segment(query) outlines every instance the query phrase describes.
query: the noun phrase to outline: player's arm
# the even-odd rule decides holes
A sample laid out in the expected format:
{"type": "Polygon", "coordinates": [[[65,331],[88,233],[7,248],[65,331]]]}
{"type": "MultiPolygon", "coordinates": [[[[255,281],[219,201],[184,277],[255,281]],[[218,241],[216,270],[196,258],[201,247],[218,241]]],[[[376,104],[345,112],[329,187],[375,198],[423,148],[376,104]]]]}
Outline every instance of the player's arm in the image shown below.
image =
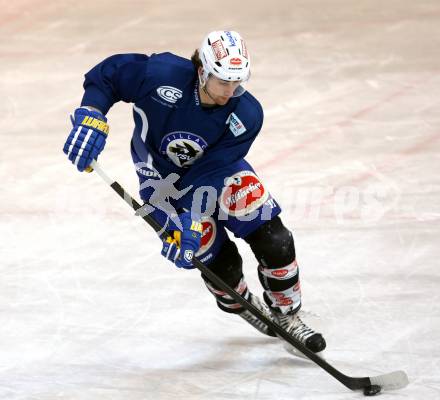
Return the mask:
{"type": "Polygon", "coordinates": [[[119,101],[135,102],[142,94],[146,84],[146,70],[149,56],[137,54],[124,54],[110,57],[98,64],[86,74],[84,85],[85,92],[79,108],[75,110],[71,118],[73,127],[62,149],[72,163],[76,165],[79,171],[87,170],[90,164],[102,151],[105,145],[109,129],[105,115],[113,104],[119,101]]]}
{"type": "Polygon", "coordinates": [[[81,103],[82,106],[92,106],[98,109],[105,115],[113,104],[120,101],[129,102],[135,102],[142,94],[146,84],[148,63],[149,56],[140,54],[118,54],[110,57],[98,64],[86,73],[83,86],[85,91],[81,103]]]}

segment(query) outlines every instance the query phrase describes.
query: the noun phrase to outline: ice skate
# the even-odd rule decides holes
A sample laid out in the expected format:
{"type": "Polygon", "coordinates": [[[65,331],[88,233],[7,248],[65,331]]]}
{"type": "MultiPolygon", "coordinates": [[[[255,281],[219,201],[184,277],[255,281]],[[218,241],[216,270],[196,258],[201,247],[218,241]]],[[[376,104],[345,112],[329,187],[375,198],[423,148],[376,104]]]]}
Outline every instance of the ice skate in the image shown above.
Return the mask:
{"type": "MultiPolygon", "coordinates": [[[[315,331],[304,323],[299,316],[298,313],[291,313],[283,314],[274,310],[271,310],[274,320],[293,337],[303,344],[306,348],[315,353],[320,354],[326,347],[326,343],[321,333],[315,331]]],[[[284,347],[290,353],[301,357],[305,357],[301,352],[286,342],[284,347]]]]}
{"type": "MultiPolygon", "coordinates": [[[[256,329],[260,332],[268,336],[276,337],[275,333],[263,322],[252,314],[249,310],[245,310],[238,314],[241,317],[256,329]]],[[[267,305],[262,302],[258,297],[250,293],[248,301],[253,305],[265,316],[269,319],[273,321],[273,317],[267,305]]]]}

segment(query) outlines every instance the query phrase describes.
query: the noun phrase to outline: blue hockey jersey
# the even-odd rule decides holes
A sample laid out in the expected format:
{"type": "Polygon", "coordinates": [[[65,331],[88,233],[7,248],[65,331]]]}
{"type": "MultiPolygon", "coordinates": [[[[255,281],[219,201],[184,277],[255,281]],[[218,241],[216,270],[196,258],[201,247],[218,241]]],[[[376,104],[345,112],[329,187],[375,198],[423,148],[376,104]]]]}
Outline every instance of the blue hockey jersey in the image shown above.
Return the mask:
{"type": "MultiPolygon", "coordinates": [[[[199,96],[197,72],[191,61],[168,52],[149,56],[141,54],[123,54],[111,56],[97,65],[85,75],[84,87],[85,91],[81,105],[94,106],[106,114],[112,105],[119,101],[134,103],[133,112],[135,126],[131,143],[131,152],[141,182],[146,179],[164,177],[173,172],[180,176],[179,187],[196,186],[204,183],[211,173],[244,157],[262,127],[263,119],[263,111],[258,101],[248,92],[237,98],[231,98],[226,105],[210,108],[202,107],[199,96]]],[[[140,193],[144,200],[148,200],[148,193],[140,193]]]]}

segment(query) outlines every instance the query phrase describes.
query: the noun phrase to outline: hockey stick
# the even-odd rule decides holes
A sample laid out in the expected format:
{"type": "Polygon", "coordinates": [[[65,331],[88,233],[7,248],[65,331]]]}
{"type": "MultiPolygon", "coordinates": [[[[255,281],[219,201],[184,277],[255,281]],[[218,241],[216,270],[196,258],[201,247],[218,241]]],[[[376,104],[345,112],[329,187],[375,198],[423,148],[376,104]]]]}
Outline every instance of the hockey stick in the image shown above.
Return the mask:
{"type": "MultiPolygon", "coordinates": [[[[308,349],[300,342],[291,336],[277,324],[266,317],[253,305],[241,296],[212,272],[212,271],[196,258],[193,258],[193,265],[198,269],[212,282],[229,295],[238,303],[264,323],[278,335],[331,375],[348,388],[352,390],[359,390],[364,389],[364,394],[372,395],[378,393],[380,389],[391,390],[399,389],[405,387],[408,383],[408,379],[405,371],[397,371],[373,377],[351,377],[344,374],[339,371],[323,359],[308,349]]],[[[93,161],[91,166],[106,183],[135,211],[142,207],[135,199],[130,196],[120,184],[112,179],[105,173],[97,162],[93,161]]],[[[166,239],[169,235],[149,214],[140,216],[159,234],[162,239],[166,239]]]]}

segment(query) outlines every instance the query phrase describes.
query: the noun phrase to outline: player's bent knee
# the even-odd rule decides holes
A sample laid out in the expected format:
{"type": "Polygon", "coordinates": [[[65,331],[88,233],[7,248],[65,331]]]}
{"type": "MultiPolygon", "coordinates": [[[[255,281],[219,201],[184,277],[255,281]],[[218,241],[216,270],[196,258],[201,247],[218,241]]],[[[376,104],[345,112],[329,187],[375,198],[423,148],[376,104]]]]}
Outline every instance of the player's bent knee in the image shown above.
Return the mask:
{"type": "Polygon", "coordinates": [[[261,265],[273,268],[283,267],[290,264],[294,261],[296,256],[294,242],[292,233],[284,226],[280,218],[277,216],[266,222],[245,238],[245,240],[250,246],[255,256],[261,265]]]}

